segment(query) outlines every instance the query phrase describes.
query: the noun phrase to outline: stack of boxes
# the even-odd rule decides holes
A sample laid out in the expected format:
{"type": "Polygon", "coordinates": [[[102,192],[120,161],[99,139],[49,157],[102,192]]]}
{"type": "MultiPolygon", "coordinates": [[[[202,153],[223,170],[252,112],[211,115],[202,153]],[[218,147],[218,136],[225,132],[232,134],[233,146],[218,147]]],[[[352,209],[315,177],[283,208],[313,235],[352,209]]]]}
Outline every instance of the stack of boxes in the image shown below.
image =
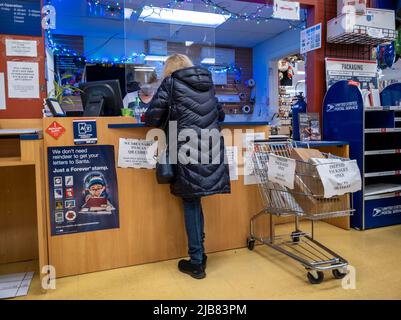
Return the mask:
{"type": "Polygon", "coordinates": [[[367,0],[337,0],[338,6],[337,8],[338,16],[328,22],[328,32],[327,34],[328,42],[337,42],[334,40],[339,39],[349,41],[349,36],[344,39],[344,35],[355,33],[368,36],[372,38],[383,39],[390,39],[395,38],[396,34],[395,17],[395,12],[392,10],[388,10],[371,8],[367,8],[367,0]]]}

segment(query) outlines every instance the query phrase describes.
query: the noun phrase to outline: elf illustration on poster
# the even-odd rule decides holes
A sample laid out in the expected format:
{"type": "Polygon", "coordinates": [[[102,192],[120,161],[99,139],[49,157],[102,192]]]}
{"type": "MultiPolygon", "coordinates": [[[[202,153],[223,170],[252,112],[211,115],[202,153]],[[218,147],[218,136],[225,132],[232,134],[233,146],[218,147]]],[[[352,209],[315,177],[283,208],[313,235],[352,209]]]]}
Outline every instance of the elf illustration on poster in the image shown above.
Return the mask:
{"type": "Polygon", "coordinates": [[[103,175],[99,172],[92,172],[84,178],[84,189],[83,193],[84,199],[84,203],[79,213],[84,214],[112,214],[115,208],[110,201],[107,191],[107,184],[106,180],[103,175]]]}
{"type": "Polygon", "coordinates": [[[119,228],[119,211],[117,178],[114,159],[114,146],[94,146],[54,147],[48,148],[49,183],[50,191],[50,218],[52,235],[61,235],[74,233],[87,232],[119,228]]]}

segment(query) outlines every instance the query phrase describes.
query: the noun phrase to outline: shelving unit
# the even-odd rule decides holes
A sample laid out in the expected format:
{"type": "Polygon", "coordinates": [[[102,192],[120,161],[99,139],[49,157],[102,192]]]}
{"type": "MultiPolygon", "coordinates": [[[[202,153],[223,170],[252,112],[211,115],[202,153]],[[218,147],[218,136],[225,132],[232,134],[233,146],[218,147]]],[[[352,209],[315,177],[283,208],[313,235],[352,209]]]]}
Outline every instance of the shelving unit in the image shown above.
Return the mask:
{"type": "MultiPolygon", "coordinates": [[[[398,34],[395,28],[395,24],[392,25],[391,21],[395,21],[394,14],[387,10],[386,16],[389,20],[381,22],[380,27],[372,25],[370,15],[369,13],[362,15],[357,15],[350,13],[344,13],[328,21],[327,26],[327,42],[337,44],[356,44],[376,46],[382,43],[389,42],[396,40],[398,34]]],[[[384,10],[380,13],[383,14],[384,10]]],[[[386,20],[383,17],[381,19],[386,20]]]]}
{"type": "Polygon", "coordinates": [[[397,126],[401,107],[394,104],[401,99],[401,86],[397,87],[390,86],[382,91],[382,100],[383,107],[364,109],[363,99],[359,89],[345,81],[340,81],[331,87],[325,96],[323,118],[324,140],[344,140],[350,143],[350,158],[356,159],[363,175],[363,190],[354,195],[354,204],[356,212],[351,219],[351,226],[358,229],[367,229],[397,224],[401,224],[401,127],[397,126]],[[350,108],[336,110],[335,105],[339,103],[349,103],[350,108]]]}

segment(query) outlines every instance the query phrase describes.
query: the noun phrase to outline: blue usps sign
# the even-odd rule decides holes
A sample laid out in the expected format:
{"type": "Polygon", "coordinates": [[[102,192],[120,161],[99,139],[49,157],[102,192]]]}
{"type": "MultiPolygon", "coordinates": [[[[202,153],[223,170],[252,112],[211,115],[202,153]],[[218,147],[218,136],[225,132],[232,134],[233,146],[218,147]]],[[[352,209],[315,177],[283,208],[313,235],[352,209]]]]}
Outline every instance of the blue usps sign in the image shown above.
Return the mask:
{"type": "Polygon", "coordinates": [[[42,36],[41,17],[41,0],[0,0],[0,33],[3,34],[24,35],[37,36],[42,36]]]}
{"type": "Polygon", "coordinates": [[[87,144],[96,144],[97,142],[97,131],[96,120],[74,120],[73,122],[74,142],[76,145],[87,144]]]}

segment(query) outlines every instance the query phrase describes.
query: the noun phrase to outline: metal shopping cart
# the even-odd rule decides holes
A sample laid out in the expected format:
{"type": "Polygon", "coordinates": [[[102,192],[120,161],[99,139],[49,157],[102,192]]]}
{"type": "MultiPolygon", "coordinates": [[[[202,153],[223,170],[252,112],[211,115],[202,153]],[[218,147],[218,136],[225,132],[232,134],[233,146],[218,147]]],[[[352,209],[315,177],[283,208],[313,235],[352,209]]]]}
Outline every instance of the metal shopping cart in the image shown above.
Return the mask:
{"type": "MultiPolygon", "coordinates": [[[[287,188],[280,184],[270,181],[268,177],[268,164],[269,156],[272,155],[289,158],[294,146],[290,141],[284,142],[255,141],[252,159],[254,172],[258,179],[259,190],[264,203],[264,209],[253,217],[250,222],[251,232],[247,241],[248,249],[253,250],[256,240],[288,256],[302,264],[306,268],[308,281],[313,284],[320,284],[324,279],[324,271],[332,271],[333,276],[337,279],[343,279],[347,273],[348,262],[337,254],[314,239],[314,222],[319,220],[353,215],[352,197],[348,194],[325,199],[323,193],[323,187],[318,173],[316,164],[300,161],[296,161],[294,189],[287,188]],[[275,217],[293,216],[295,221],[295,231],[289,235],[279,236],[275,234],[275,217]],[[254,233],[256,220],[268,214],[270,225],[270,233],[268,237],[258,236],[254,233]],[[307,233],[300,230],[300,223],[301,219],[311,220],[311,233],[307,233]]],[[[348,161],[349,159],[339,158],[329,154],[323,154],[328,161],[348,161]]]]}

